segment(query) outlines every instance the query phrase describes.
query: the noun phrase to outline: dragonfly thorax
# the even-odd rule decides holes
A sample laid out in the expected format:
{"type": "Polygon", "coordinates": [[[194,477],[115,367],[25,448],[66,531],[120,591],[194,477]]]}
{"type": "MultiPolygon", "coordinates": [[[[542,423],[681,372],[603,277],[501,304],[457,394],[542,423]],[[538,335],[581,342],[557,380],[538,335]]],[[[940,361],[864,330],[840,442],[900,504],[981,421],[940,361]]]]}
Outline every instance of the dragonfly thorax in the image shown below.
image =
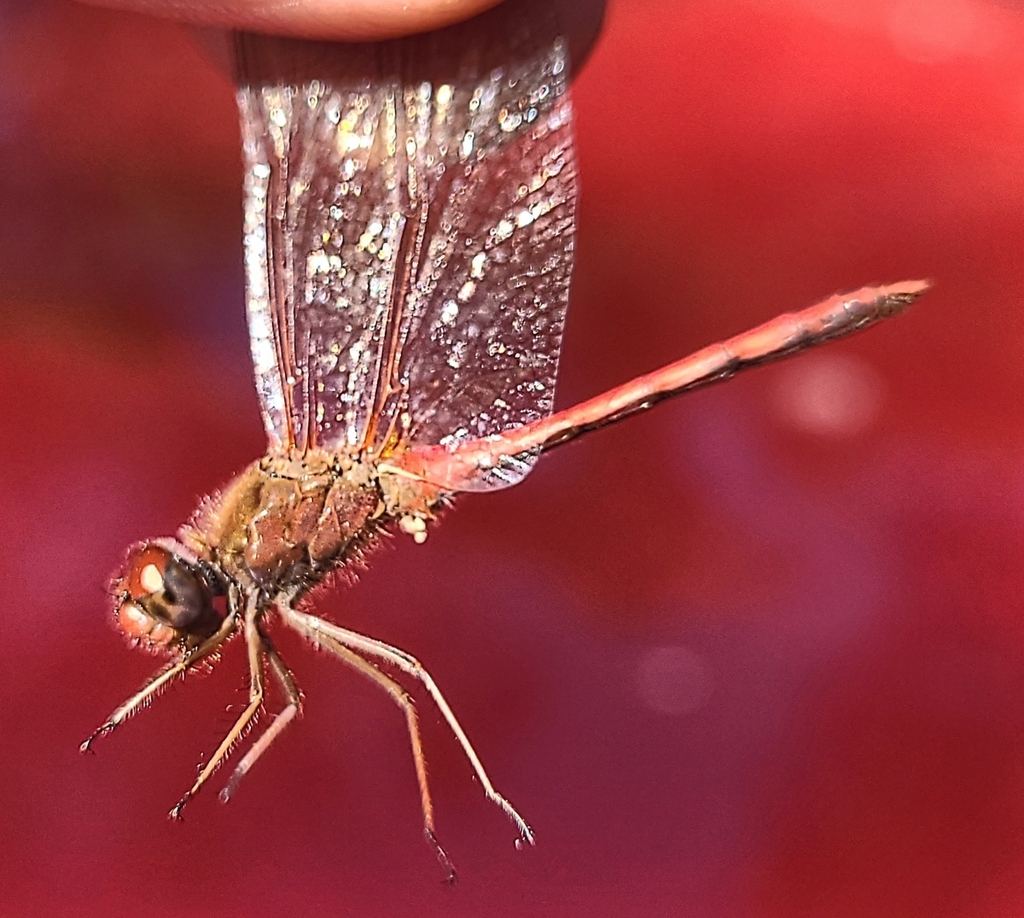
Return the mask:
{"type": "Polygon", "coordinates": [[[116,626],[134,642],[150,649],[189,648],[214,634],[224,616],[214,610],[214,596],[230,594],[234,585],[237,595],[270,606],[281,597],[297,598],[318,584],[330,572],[361,556],[385,525],[396,522],[401,530],[422,542],[437,495],[416,481],[379,468],[374,463],[324,451],[304,455],[270,455],[247,467],[224,488],[203,500],[190,522],[181,528],[178,540],[164,539],[135,544],[113,582],[116,626]]]}
{"type": "Polygon", "coordinates": [[[385,507],[371,466],[327,453],[315,453],[303,457],[269,456],[249,466],[220,492],[203,501],[190,523],[181,530],[180,537],[202,558],[206,559],[249,596],[255,589],[273,598],[279,593],[301,594],[366,546],[383,521],[385,507]]]}

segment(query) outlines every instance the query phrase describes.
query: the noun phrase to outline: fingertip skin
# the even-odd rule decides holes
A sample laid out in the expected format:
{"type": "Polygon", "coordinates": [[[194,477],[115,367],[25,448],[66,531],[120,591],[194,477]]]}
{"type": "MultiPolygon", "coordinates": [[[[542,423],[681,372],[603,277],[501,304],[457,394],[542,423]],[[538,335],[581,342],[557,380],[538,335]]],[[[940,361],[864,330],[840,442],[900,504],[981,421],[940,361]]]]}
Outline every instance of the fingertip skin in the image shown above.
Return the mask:
{"type": "Polygon", "coordinates": [[[93,5],[162,17],[198,25],[214,26],[303,38],[345,41],[375,41],[399,37],[440,28],[472,17],[498,4],[501,0],[82,0],[93,5]]]}

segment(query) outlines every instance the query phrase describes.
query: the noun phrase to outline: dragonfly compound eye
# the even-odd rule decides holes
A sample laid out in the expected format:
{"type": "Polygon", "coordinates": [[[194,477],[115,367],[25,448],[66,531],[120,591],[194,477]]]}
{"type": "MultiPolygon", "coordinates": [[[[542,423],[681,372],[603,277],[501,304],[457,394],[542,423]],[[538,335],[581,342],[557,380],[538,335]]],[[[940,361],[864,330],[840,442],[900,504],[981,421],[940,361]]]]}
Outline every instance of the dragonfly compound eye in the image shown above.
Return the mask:
{"type": "Polygon", "coordinates": [[[152,649],[178,644],[193,645],[216,632],[221,620],[213,608],[211,590],[195,562],[179,555],[163,545],[143,543],[131,549],[121,572],[114,582],[116,626],[130,639],[152,649]]]}

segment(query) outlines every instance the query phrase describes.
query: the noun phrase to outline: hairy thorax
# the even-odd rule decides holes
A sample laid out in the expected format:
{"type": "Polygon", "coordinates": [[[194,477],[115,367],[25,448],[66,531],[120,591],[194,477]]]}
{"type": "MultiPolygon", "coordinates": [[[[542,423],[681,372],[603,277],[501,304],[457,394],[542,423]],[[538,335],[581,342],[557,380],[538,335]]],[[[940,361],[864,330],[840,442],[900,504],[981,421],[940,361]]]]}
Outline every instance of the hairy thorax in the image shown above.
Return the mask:
{"type": "Polygon", "coordinates": [[[367,545],[381,524],[390,518],[375,466],[337,454],[317,452],[300,457],[270,455],[249,466],[221,491],[206,499],[180,534],[182,541],[206,562],[243,587],[255,587],[265,595],[304,591],[367,545]]]}

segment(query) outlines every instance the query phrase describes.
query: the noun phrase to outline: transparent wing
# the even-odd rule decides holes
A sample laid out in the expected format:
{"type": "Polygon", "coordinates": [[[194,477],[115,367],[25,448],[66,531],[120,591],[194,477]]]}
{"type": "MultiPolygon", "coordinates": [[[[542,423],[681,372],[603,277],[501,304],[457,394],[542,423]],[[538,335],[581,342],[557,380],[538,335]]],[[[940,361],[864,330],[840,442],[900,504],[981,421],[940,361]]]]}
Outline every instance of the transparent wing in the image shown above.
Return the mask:
{"type": "MultiPolygon", "coordinates": [[[[449,443],[496,433],[549,415],[571,270],[575,185],[565,51],[542,2],[502,8],[455,29],[381,45],[325,45],[246,36],[238,41],[239,93],[245,160],[245,251],[250,331],[256,381],[271,447],[381,452],[398,443],[449,443]]],[[[526,474],[528,461],[512,472],[480,478],[482,487],[502,486],[526,474]]]]}
{"type": "Polygon", "coordinates": [[[392,302],[398,239],[404,227],[403,199],[396,148],[396,83],[370,80],[340,90],[315,79],[291,82],[288,71],[313,47],[246,36],[239,44],[239,67],[251,80],[238,89],[245,169],[244,242],[250,339],[257,387],[271,448],[314,446],[321,425],[328,443],[359,444],[368,421],[384,332],[392,302]]]}
{"type": "MultiPolygon", "coordinates": [[[[576,186],[564,53],[561,44],[549,47],[544,57],[491,75],[486,83],[477,85],[450,122],[461,146],[434,198],[436,214],[424,208],[425,254],[404,306],[386,416],[404,409],[409,414],[409,443],[449,444],[496,433],[546,417],[551,410],[572,265],[576,186]]],[[[527,473],[532,461],[480,479],[481,488],[510,485],[527,473]]]]}

